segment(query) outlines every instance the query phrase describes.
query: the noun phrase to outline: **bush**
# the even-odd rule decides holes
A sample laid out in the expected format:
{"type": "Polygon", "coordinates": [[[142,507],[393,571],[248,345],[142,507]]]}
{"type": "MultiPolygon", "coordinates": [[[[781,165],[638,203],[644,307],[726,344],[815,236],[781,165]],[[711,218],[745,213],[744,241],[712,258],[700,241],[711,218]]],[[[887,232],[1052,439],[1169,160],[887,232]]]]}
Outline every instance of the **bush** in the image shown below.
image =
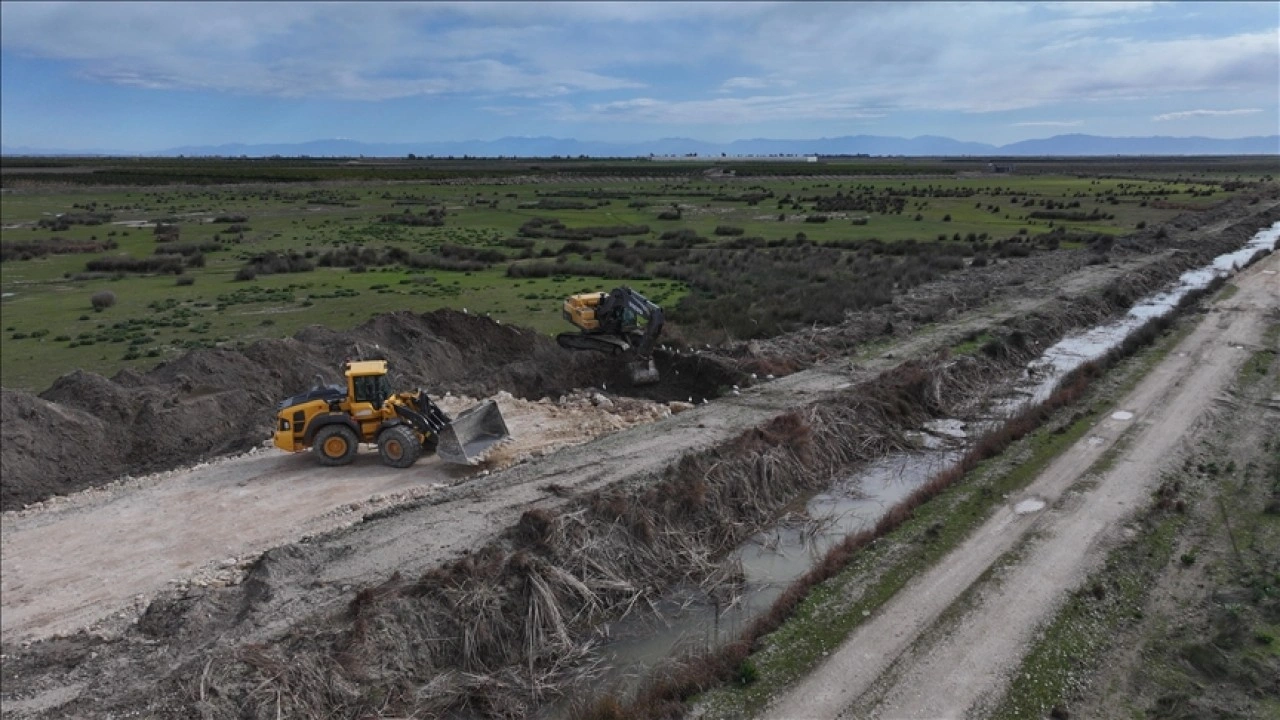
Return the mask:
{"type": "Polygon", "coordinates": [[[256,275],[280,274],[289,273],[308,272],[314,270],[315,264],[302,255],[292,251],[285,253],[271,251],[253,256],[245,268],[250,270],[256,275]]]}
{"type": "Polygon", "coordinates": [[[182,255],[160,254],[145,258],[136,258],[119,256],[109,257],[102,257],[86,262],[86,270],[92,273],[168,273],[179,274],[183,266],[184,259],[182,255]]]}
{"type": "Polygon", "coordinates": [[[179,275],[176,280],[176,285],[181,286],[189,286],[195,284],[195,277],[190,275],[179,275]]]}
{"type": "Polygon", "coordinates": [[[99,312],[112,306],[116,303],[117,298],[114,292],[110,291],[101,291],[94,293],[91,297],[91,304],[94,310],[99,312]]]}
{"type": "Polygon", "coordinates": [[[239,269],[235,275],[234,279],[238,281],[249,281],[255,279],[257,274],[255,270],[251,267],[246,266],[239,269]]]}

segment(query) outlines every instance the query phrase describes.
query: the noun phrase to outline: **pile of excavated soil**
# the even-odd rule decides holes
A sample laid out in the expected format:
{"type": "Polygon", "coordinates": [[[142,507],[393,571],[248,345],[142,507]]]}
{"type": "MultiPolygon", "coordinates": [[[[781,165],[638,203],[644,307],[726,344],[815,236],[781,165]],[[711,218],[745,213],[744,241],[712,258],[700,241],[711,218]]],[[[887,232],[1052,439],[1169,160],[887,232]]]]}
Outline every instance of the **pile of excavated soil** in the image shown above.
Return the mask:
{"type": "Polygon", "coordinates": [[[119,477],[169,469],[215,456],[249,449],[270,436],[276,402],[313,386],[317,375],[329,382],[337,382],[342,361],[353,358],[387,358],[394,387],[405,390],[422,387],[435,397],[449,392],[482,398],[504,390],[519,398],[557,397],[582,387],[598,387],[660,401],[702,399],[740,381],[741,375],[710,357],[667,355],[657,358],[664,382],[645,388],[630,388],[621,364],[602,354],[564,351],[547,335],[448,309],[424,314],[397,312],[379,316],[348,332],[339,332],[315,325],[290,338],[258,341],[243,350],[205,349],[188,352],[143,374],[127,369],[109,379],[82,369],[64,376],[39,395],[2,389],[3,427],[0,431],[0,510],[10,510],[53,496],[107,483],[119,477]]]}
{"type": "MultiPolygon", "coordinates": [[[[660,404],[647,400],[625,397],[610,397],[602,393],[580,391],[554,399],[545,397],[535,401],[518,398],[503,390],[493,397],[501,410],[512,437],[486,455],[483,465],[488,470],[499,470],[568,445],[574,445],[633,426],[657,421],[689,406],[682,403],[660,404]]],[[[436,402],[448,413],[455,414],[475,404],[480,400],[463,396],[447,395],[436,402]]]]}

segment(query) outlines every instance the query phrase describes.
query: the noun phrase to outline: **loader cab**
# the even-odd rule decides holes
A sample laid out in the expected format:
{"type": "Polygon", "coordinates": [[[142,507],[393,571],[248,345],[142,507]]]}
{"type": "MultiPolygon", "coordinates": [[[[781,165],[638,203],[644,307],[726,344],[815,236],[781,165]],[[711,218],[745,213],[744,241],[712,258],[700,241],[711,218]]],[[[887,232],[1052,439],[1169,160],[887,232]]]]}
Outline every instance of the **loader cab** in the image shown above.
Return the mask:
{"type": "Polygon", "coordinates": [[[348,361],[344,370],[347,383],[347,411],[366,434],[372,434],[381,421],[384,402],[393,395],[386,374],[386,360],[375,360],[373,361],[348,361]]]}
{"type": "Polygon", "coordinates": [[[348,396],[353,403],[369,403],[376,407],[380,407],[384,401],[393,394],[389,381],[386,375],[386,361],[371,361],[348,362],[345,371],[348,387],[348,396]]]}

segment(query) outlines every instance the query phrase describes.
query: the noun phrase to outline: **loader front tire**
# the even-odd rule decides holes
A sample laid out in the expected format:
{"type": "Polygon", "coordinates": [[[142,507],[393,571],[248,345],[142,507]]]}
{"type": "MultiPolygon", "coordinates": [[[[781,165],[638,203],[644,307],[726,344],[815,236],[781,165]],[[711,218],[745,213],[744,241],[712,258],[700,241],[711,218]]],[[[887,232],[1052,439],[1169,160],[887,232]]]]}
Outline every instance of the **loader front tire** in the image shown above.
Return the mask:
{"type": "Polygon", "coordinates": [[[316,433],[313,443],[313,450],[318,460],[322,465],[331,466],[339,466],[349,464],[355,459],[358,449],[358,440],[354,432],[344,425],[335,424],[323,427],[316,433]]]}
{"type": "Polygon", "coordinates": [[[378,436],[378,447],[381,459],[384,464],[397,468],[406,468],[412,466],[418,459],[422,451],[422,447],[417,434],[411,427],[404,425],[396,425],[385,430],[378,436]]]}

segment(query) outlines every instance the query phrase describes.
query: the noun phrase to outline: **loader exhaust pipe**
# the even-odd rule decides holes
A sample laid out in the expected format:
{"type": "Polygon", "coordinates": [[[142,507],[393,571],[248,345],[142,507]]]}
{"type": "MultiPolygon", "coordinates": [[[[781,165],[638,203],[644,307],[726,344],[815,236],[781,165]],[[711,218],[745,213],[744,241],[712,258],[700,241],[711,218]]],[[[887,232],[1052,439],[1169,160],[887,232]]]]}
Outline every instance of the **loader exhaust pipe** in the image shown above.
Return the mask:
{"type": "Polygon", "coordinates": [[[436,452],[441,459],[447,462],[465,465],[477,465],[491,449],[509,437],[509,432],[499,407],[495,401],[490,399],[460,413],[450,425],[437,433],[439,441],[436,452]]]}

